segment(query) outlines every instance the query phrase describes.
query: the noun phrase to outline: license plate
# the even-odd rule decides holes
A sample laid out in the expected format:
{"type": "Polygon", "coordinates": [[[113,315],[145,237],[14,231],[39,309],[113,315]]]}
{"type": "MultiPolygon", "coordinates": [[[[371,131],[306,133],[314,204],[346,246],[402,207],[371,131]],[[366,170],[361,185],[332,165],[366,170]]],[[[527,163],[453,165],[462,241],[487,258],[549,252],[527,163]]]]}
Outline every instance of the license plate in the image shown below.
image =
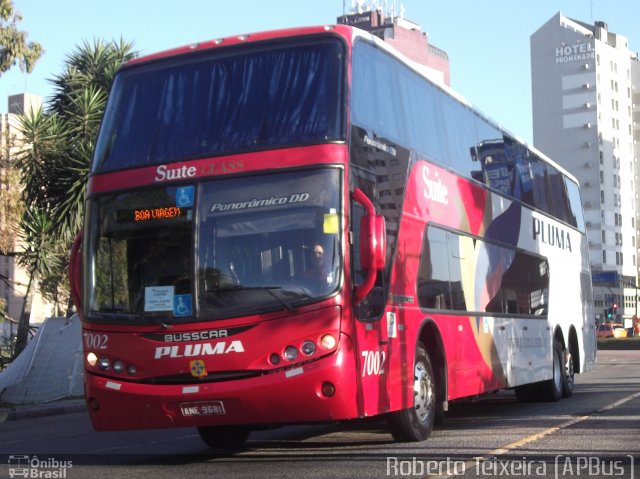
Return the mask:
{"type": "Polygon", "coordinates": [[[226,414],[222,401],[204,401],[202,402],[197,402],[181,403],[180,408],[182,415],[186,417],[197,416],[220,415],[226,414]]]}

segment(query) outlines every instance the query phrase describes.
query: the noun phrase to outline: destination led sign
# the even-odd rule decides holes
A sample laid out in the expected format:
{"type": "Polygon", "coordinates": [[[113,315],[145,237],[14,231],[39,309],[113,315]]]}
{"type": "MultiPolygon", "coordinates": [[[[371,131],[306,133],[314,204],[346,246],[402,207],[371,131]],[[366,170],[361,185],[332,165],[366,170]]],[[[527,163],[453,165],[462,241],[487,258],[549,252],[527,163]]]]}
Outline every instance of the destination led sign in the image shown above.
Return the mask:
{"type": "Polygon", "coordinates": [[[134,221],[147,221],[159,219],[168,219],[178,217],[181,215],[181,209],[177,207],[167,207],[163,208],[159,208],[145,209],[134,210],[134,221]]]}
{"type": "Polygon", "coordinates": [[[175,207],[177,206],[170,206],[166,207],[144,208],[118,211],[118,222],[125,223],[133,223],[152,222],[166,220],[183,217],[189,217],[187,213],[190,209],[175,207]]]}

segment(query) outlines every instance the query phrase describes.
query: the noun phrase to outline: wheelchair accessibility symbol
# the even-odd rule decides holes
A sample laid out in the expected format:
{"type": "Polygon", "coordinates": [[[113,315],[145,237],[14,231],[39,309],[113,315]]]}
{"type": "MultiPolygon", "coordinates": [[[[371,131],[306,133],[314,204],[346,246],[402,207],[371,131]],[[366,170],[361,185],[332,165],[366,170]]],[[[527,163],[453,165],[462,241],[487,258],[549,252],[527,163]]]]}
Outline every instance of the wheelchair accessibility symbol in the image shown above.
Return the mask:
{"type": "Polygon", "coordinates": [[[176,190],[176,206],[180,208],[184,208],[193,206],[194,200],[194,186],[188,186],[186,187],[181,187],[176,190]]]}
{"type": "Polygon", "coordinates": [[[183,294],[174,296],[173,311],[174,316],[179,317],[192,316],[192,294],[183,294]]]}

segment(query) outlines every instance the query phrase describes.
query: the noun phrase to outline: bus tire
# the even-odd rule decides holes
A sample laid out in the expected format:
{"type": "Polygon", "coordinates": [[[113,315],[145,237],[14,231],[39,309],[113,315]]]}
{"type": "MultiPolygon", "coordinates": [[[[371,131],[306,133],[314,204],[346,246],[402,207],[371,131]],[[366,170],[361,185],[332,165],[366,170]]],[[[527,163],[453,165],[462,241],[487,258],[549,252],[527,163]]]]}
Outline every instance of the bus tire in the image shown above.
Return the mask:
{"type": "Polygon", "coordinates": [[[436,415],[436,393],[435,378],[430,359],[423,344],[417,343],[414,365],[414,406],[391,414],[390,422],[391,432],[395,440],[401,442],[413,442],[426,440],[429,436],[433,429],[436,415]]]}
{"type": "Polygon", "coordinates": [[[565,380],[564,355],[562,346],[559,340],[554,338],[553,343],[553,353],[552,374],[552,378],[544,382],[540,383],[541,400],[549,402],[555,402],[561,399],[563,394],[563,385],[565,380]]]}
{"type": "Polygon", "coordinates": [[[563,352],[561,342],[554,338],[553,343],[553,349],[552,378],[545,381],[517,386],[515,389],[516,396],[519,402],[554,402],[560,400],[564,393],[564,384],[567,379],[563,359],[565,355],[563,352]]]}
{"type": "Polygon", "coordinates": [[[564,350],[562,355],[564,367],[563,382],[562,395],[564,398],[568,398],[572,396],[574,388],[575,382],[575,372],[573,356],[568,348],[564,350]]]}
{"type": "Polygon", "coordinates": [[[212,448],[230,449],[242,447],[248,438],[251,431],[249,428],[239,426],[220,426],[216,427],[198,427],[197,429],[201,438],[206,445],[212,448]]]}

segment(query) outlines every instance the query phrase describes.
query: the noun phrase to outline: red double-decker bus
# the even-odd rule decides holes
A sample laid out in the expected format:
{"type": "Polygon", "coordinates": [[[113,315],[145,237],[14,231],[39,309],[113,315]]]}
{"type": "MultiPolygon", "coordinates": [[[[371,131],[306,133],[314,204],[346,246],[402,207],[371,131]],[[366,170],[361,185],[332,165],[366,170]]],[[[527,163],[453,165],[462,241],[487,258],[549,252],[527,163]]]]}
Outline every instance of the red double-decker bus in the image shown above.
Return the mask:
{"type": "Polygon", "coordinates": [[[117,73],[98,138],[89,181],[84,232],[72,255],[73,289],[83,323],[86,397],[93,426],[99,431],[194,426],[211,447],[242,445],[252,430],[284,424],[341,421],[383,414],[397,441],[425,440],[450,401],[512,387],[520,400],[557,400],[573,392],[574,374],[588,370],[595,362],[595,335],[587,243],[577,180],[544,156],[502,130],[446,88],[431,82],[419,67],[370,34],[346,25],[252,34],[206,42],[134,60],[117,73]]]}

